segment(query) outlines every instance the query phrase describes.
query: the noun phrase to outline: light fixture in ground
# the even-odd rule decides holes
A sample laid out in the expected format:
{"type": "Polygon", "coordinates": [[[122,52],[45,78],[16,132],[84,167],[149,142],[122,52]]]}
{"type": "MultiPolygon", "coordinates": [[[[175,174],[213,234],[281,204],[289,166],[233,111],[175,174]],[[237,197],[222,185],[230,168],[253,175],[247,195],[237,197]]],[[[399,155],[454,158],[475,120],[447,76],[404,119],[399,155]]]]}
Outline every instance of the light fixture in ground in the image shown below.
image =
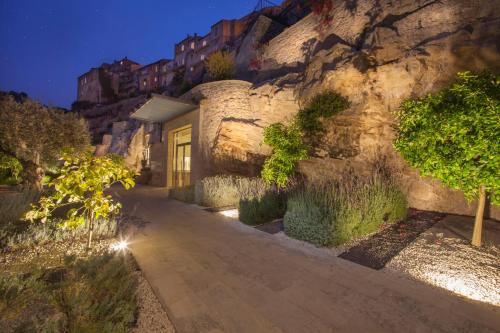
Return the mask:
{"type": "Polygon", "coordinates": [[[124,251],[128,249],[128,247],[129,243],[125,240],[119,240],[111,245],[111,249],[115,251],[124,251]]]}

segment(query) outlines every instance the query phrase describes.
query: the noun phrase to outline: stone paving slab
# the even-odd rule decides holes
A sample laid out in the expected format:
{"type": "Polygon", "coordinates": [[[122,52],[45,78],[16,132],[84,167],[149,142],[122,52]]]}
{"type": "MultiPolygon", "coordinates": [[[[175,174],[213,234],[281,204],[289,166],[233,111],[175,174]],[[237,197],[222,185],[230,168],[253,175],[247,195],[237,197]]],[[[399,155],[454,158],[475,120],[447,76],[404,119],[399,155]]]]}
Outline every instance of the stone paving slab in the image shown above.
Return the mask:
{"type": "Polygon", "coordinates": [[[286,240],[234,222],[222,215],[204,211],[194,206],[168,199],[165,191],[143,187],[117,193],[124,205],[124,212],[151,222],[132,241],[131,247],[136,260],[164,306],[178,332],[450,332],[500,332],[500,308],[458,297],[441,289],[409,279],[398,272],[372,270],[341,259],[323,250],[305,251],[296,248],[286,240]]]}

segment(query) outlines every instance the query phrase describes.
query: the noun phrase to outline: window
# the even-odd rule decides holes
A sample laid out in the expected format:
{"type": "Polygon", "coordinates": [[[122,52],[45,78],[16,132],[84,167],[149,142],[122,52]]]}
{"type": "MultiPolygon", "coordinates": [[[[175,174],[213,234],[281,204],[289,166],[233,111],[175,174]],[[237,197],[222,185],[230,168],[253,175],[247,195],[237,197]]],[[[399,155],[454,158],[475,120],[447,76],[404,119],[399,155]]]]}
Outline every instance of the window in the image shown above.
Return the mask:
{"type": "Polygon", "coordinates": [[[191,73],[192,72],[194,71],[194,67],[192,65],[190,68],[191,73]]]}
{"type": "Polygon", "coordinates": [[[185,48],[184,45],[181,45],[181,52],[183,52],[185,48]]]}
{"type": "Polygon", "coordinates": [[[207,41],[205,39],[202,44],[203,46],[203,47],[207,45],[207,41]]]}
{"type": "Polygon", "coordinates": [[[87,83],[87,77],[85,75],[84,79],[84,83],[87,83]]]}
{"type": "Polygon", "coordinates": [[[205,59],[205,55],[203,53],[200,57],[201,60],[204,60],[205,59]]]}
{"type": "Polygon", "coordinates": [[[186,64],[185,63],[185,60],[183,58],[182,60],[182,65],[186,64]]]}
{"type": "Polygon", "coordinates": [[[159,67],[157,64],[155,67],[155,72],[158,72],[159,71],[159,67]]]}
{"type": "Polygon", "coordinates": [[[191,42],[191,49],[194,49],[195,47],[195,43],[193,42],[191,42]]]}
{"type": "Polygon", "coordinates": [[[158,78],[156,76],[154,79],[154,82],[157,82],[158,78]]]}
{"type": "Polygon", "coordinates": [[[123,65],[123,61],[120,61],[120,65],[123,65]]]}
{"type": "Polygon", "coordinates": [[[147,81],[145,78],[143,81],[143,86],[146,86],[147,85],[147,81]]]}
{"type": "Polygon", "coordinates": [[[167,71],[167,65],[165,65],[167,64],[163,65],[162,71],[165,72],[167,71]]]}

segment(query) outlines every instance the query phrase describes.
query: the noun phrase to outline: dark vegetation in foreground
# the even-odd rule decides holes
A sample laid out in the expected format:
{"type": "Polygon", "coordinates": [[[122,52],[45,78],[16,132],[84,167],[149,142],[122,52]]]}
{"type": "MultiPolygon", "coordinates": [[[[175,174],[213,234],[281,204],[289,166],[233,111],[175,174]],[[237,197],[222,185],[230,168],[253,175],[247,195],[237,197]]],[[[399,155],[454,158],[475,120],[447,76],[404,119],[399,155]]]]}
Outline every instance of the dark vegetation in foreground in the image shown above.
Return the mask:
{"type": "Polygon", "coordinates": [[[135,321],[136,305],[135,292],[137,283],[131,269],[132,261],[126,256],[110,254],[92,256],[85,259],[77,259],[73,256],[65,258],[64,266],[48,270],[38,268],[26,274],[13,277],[0,276],[0,327],[3,332],[127,332],[135,321]]]}

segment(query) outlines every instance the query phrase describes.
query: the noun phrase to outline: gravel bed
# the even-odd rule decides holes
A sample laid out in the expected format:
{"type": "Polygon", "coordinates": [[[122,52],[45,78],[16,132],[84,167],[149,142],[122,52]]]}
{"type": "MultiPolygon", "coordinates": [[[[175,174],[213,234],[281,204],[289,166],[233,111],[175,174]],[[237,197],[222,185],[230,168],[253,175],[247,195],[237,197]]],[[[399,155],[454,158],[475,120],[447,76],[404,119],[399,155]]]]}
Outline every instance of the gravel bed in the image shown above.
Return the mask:
{"type": "Polygon", "coordinates": [[[500,306],[500,244],[488,243],[479,249],[471,246],[469,240],[458,236],[450,231],[442,221],[424,233],[414,242],[402,251],[386,265],[386,269],[401,271],[416,279],[447,289],[455,293],[466,297],[500,306]]]}
{"type": "Polygon", "coordinates": [[[147,280],[144,277],[140,270],[136,272],[138,283],[137,295],[138,299],[138,317],[136,327],[132,329],[132,333],[165,333],[176,332],[166,313],[153,291],[147,280]]]}
{"type": "Polygon", "coordinates": [[[351,247],[345,252],[338,256],[342,258],[373,269],[382,269],[386,264],[391,259],[412,242],[423,232],[432,226],[440,220],[444,218],[445,214],[410,209],[408,218],[399,222],[382,229],[377,232],[362,239],[355,245],[351,247]]]}

